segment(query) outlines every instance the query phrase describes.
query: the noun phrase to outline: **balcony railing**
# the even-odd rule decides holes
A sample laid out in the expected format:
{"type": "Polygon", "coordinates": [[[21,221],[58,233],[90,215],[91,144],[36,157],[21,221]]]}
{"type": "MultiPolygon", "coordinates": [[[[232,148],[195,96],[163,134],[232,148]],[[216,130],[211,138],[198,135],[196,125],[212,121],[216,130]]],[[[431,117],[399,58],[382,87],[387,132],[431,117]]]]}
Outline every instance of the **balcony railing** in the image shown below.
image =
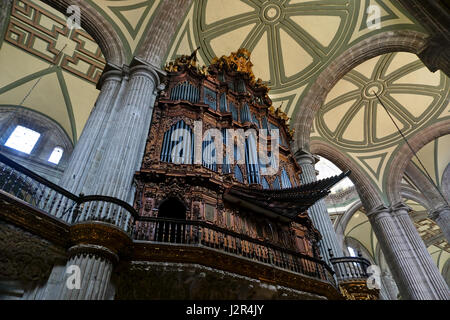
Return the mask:
{"type": "Polygon", "coordinates": [[[137,214],[134,208],[127,203],[118,199],[112,197],[96,195],[84,196],[83,195],[77,196],[40,176],[6,157],[0,153],[0,190],[5,192],[25,202],[32,207],[43,211],[70,224],[83,221],[102,221],[111,223],[122,229],[126,232],[131,233],[131,227],[137,214]]]}
{"type": "Polygon", "coordinates": [[[289,249],[267,242],[252,238],[244,234],[237,233],[202,221],[181,220],[149,217],[139,217],[134,230],[134,239],[162,243],[196,245],[214,249],[222,251],[258,262],[272,265],[283,269],[317,278],[328,282],[334,285],[333,271],[325,262],[289,249]]]}
{"type": "Polygon", "coordinates": [[[372,264],[366,259],[361,257],[340,257],[338,258],[331,258],[330,261],[332,263],[338,282],[356,281],[365,280],[370,276],[367,272],[368,267],[372,264]]]}
{"type": "Polygon", "coordinates": [[[140,217],[132,206],[125,202],[115,198],[97,195],[85,196],[77,196],[64,189],[0,154],[0,191],[23,201],[29,205],[69,224],[85,221],[102,221],[114,224],[130,234],[134,240],[141,240],[162,243],[185,245],[195,245],[214,249],[243,258],[249,259],[293,272],[313,277],[327,282],[335,286],[332,269],[325,262],[286,248],[267,242],[254,239],[244,234],[241,234],[212,225],[203,221],[192,221],[145,217],[140,217]]]}

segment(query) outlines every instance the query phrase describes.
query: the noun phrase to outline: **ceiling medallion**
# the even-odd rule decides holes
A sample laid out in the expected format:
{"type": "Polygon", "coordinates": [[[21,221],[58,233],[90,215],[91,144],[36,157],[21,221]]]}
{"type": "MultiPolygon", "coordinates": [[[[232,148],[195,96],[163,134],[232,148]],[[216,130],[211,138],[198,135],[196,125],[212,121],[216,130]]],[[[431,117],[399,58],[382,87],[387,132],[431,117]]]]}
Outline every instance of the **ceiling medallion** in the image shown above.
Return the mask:
{"type": "Polygon", "coordinates": [[[362,92],[363,98],[373,100],[371,99],[376,99],[376,95],[380,96],[384,91],[385,89],[383,83],[376,81],[372,81],[365,86],[362,92]]]}
{"type": "Polygon", "coordinates": [[[275,23],[279,21],[282,16],[282,9],[279,5],[275,4],[270,4],[262,8],[261,13],[262,18],[264,22],[269,23],[275,23]]]}

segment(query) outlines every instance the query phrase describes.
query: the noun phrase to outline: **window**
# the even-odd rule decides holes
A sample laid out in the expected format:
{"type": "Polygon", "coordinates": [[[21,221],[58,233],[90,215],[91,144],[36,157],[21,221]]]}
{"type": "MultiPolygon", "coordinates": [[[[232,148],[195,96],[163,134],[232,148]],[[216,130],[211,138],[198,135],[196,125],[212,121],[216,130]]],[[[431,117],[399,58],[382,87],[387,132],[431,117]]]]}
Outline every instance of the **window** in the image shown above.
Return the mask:
{"type": "Polygon", "coordinates": [[[347,247],[350,255],[352,257],[357,257],[357,255],[355,251],[352,247],[347,247]]]}
{"type": "Polygon", "coordinates": [[[12,133],[4,145],[6,146],[25,153],[30,154],[38,140],[41,134],[25,127],[21,126],[17,126],[12,133]]]}
{"type": "Polygon", "coordinates": [[[63,149],[59,147],[55,147],[48,160],[48,161],[52,163],[57,164],[59,163],[64,151],[63,149]]]}

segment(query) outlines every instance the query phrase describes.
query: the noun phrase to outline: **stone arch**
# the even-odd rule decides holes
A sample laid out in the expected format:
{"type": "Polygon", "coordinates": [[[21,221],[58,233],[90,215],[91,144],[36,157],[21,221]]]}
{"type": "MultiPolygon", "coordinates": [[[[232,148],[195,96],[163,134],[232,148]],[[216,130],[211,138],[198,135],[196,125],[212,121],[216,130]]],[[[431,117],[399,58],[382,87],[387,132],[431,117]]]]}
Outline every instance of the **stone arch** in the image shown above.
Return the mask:
{"type": "MultiPolygon", "coordinates": [[[[407,144],[405,142],[401,148],[396,151],[396,155],[392,160],[389,166],[389,170],[385,173],[387,176],[384,187],[388,200],[393,204],[401,202],[401,181],[407,167],[413,157],[413,153],[407,144]]],[[[407,140],[415,152],[419,151],[423,147],[432,141],[440,137],[450,133],[450,119],[441,121],[432,126],[426,128],[416,134],[407,140]]]]}
{"type": "Polygon", "coordinates": [[[293,126],[295,130],[294,150],[304,149],[302,150],[310,150],[310,135],[313,122],[318,111],[323,104],[328,94],[337,82],[358,65],[370,59],[383,54],[400,51],[410,52],[416,54],[421,53],[427,45],[427,35],[416,31],[402,30],[404,31],[392,31],[386,32],[367,38],[344,52],[329,65],[319,76],[310,88],[308,92],[302,101],[297,111],[293,126]]]}
{"type": "Polygon", "coordinates": [[[53,119],[37,111],[22,106],[10,105],[0,105],[0,151],[5,152],[9,156],[13,156],[29,168],[31,168],[36,172],[50,179],[54,178],[59,180],[59,176],[55,178],[55,172],[52,172],[52,168],[60,170],[66,166],[74,149],[73,143],[66,131],[62,128],[60,124],[53,119]],[[39,138],[29,155],[8,147],[4,146],[6,141],[17,126],[22,126],[32,130],[40,134],[39,138]],[[52,164],[48,162],[49,157],[55,147],[59,147],[64,151],[58,164],[52,164]]]}
{"type": "Polygon", "coordinates": [[[67,14],[67,8],[72,5],[80,6],[81,12],[81,25],[84,29],[96,42],[99,46],[108,64],[118,67],[120,67],[127,62],[126,60],[125,51],[121,40],[111,24],[101,14],[85,1],[81,0],[42,0],[43,2],[59,11],[65,15],[67,14]]]}
{"type": "Polygon", "coordinates": [[[442,178],[442,184],[441,182],[443,192],[447,199],[450,199],[450,164],[449,164],[444,171],[442,178]]]}
{"type": "Polygon", "coordinates": [[[366,174],[354,162],[354,161],[326,142],[318,140],[313,140],[310,147],[311,153],[325,157],[334,163],[337,167],[343,171],[351,170],[351,173],[349,177],[354,184],[363,205],[367,212],[384,204],[383,198],[377,188],[366,174]]]}
{"type": "Polygon", "coordinates": [[[349,222],[353,216],[357,211],[363,207],[362,202],[358,200],[341,216],[337,222],[337,224],[335,227],[336,234],[338,239],[343,247],[344,247],[345,234],[345,230],[349,222]]]}

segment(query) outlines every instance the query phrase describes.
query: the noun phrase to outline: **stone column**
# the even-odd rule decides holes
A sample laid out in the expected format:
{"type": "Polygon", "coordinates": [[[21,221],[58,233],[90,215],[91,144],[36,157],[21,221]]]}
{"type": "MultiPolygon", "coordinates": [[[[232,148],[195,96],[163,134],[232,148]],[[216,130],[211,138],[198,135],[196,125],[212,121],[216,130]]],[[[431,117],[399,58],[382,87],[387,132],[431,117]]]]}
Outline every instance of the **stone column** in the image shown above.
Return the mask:
{"type": "Polygon", "coordinates": [[[69,249],[69,253],[71,257],[66,264],[66,271],[72,266],[78,267],[80,271],[79,275],[81,280],[79,289],[67,286],[67,282],[71,282],[70,276],[73,276],[74,274],[67,273],[61,286],[61,290],[57,298],[61,300],[105,300],[106,296],[106,291],[110,281],[113,268],[113,264],[118,262],[118,256],[116,255],[106,247],[94,245],[77,245],[69,249]]]}
{"type": "Polygon", "coordinates": [[[409,243],[412,247],[417,258],[420,266],[423,270],[423,274],[429,286],[429,294],[435,299],[446,300],[450,300],[450,291],[446,283],[429,253],[412,220],[409,213],[412,209],[403,203],[399,203],[392,206],[391,209],[393,214],[397,220],[399,225],[407,237],[409,243]]]}
{"type": "Polygon", "coordinates": [[[58,265],[54,267],[48,280],[44,287],[39,289],[39,293],[29,297],[31,299],[56,300],[99,300],[110,299],[111,277],[114,267],[122,257],[129,257],[132,244],[131,238],[119,228],[103,222],[87,222],[74,224],[70,230],[70,242],[72,245],[68,251],[68,259],[66,265],[58,265]],[[75,277],[79,277],[79,287],[75,286],[77,282],[75,277]]]}
{"type": "Polygon", "coordinates": [[[104,159],[98,177],[99,177],[94,193],[114,197],[126,201],[130,201],[133,196],[131,192],[134,173],[139,169],[142,160],[142,156],[150,126],[156,92],[157,89],[160,84],[160,77],[163,72],[135,58],[130,68],[130,79],[127,86],[123,102],[115,115],[114,123],[115,129],[110,146],[104,159]]]}
{"type": "Polygon", "coordinates": [[[432,220],[436,222],[436,223],[440,228],[444,235],[448,243],[449,242],[450,244],[450,207],[448,206],[444,206],[442,207],[432,211],[429,215],[432,220]]]}
{"type": "Polygon", "coordinates": [[[90,189],[93,184],[85,184],[86,180],[92,175],[96,176],[96,172],[98,169],[99,161],[102,157],[101,151],[104,138],[110,127],[110,118],[114,113],[114,108],[119,95],[122,79],[122,70],[111,70],[104,73],[99,84],[101,88],[98,98],[92,111],[86,123],[79,140],[76,145],[66,169],[60,181],[61,186],[71,192],[78,195],[82,192],[86,194],[91,194],[90,189]]]}
{"type": "MultiPolygon", "coordinates": [[[[343,257],[344,255],[341,245],[338,240],[324,200],[321,200],[313,205],[308,211],[310,217],[315,227],[318,229],[322,236],[322,240],[319,241],[319,246],[321,254],[325,261],[331,266],[329,251],[330,248],[335,258],[336,257],[343,257]]],[[[302,185],[316,181],[317,181],[316,172],[314,167],[315,161],[314,157],[310,153],[304,152],[298,152],[296,155],[296,159],[302,169],[301,178],[302,185]]]]}
{"type": "Polygon", "coordinates": [[[426,255],[431,259],[425,247],[409,217],[406,210],[407,217],[404,216],[403,208],[397,206],[393,208],[395,214],[392,214],[391,210],[382,205],[367,214],[384,255],[396,282],[401,295],[403,299],[418,300],[426,300],[449,299],[448,286],[442,287],[442,280],[438,279],[440,275],[435,266],[433,271],[432,261],[427,259],[426,255]],[[426,274],[426,271],[433,273],[432,277],[426,274]],[[419,239],[414,239],[413,230],[419,239]],[[408,222],[405,218],[409,218],[408,222]],[[425,262],[425,266],[421,265],[425,262]]]}

